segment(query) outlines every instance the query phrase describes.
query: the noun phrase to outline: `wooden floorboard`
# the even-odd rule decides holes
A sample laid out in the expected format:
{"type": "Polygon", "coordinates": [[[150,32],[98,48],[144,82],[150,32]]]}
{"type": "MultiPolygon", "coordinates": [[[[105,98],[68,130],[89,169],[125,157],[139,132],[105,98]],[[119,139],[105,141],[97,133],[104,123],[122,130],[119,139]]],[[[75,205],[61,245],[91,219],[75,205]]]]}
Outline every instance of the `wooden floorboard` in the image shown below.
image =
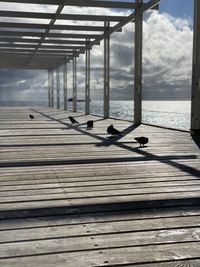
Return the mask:
{"type": "Polygon", "coordinates": [[[0,108],[0,249],[0,266],[6,267],[41,266],[71,267],[134,266],[147,267],[200,266],[200,162],[199,137],[191,136],[189,132],[173,130],[145,125],[135,127],[131,122],[113,119],[104,119],[97,116],[45,108],[5,108],[0,108]],[[105,130],[110,123],[121,131],[123,136],[110,137],[105,130]],[[140,148],[134,139],[137,136],[149,136],[149,143],[144,147],[140,148]],[[94,119],[94,127],[91,131],[86,129],[86,121],[94,119]],[[71,114],[80,122],[76,125],[72,125],[68,118],[71,114]],[[36,118],[31,121],[28,117],[31,112],[36,118]]]}

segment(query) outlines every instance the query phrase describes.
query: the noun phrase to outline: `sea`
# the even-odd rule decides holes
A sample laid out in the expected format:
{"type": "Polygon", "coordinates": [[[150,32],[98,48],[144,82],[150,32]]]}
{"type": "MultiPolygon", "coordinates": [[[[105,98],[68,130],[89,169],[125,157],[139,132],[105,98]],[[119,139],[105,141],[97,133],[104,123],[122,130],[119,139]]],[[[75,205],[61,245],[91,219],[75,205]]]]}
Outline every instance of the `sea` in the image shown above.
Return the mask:
{"type": "MultiPolygon", "coordinates": [[[[142,122],[144,123],[170,128],[184,130],[189,131],[190,127],[191,105],[191,101],[187,100],[183,101],[142,101],[142,122]]],[[[110,101],[110,117],[117,118],[130,121],[133,121],[134,115],[134,105],[133,101],[110,101]]],[[[17,107],[17,106],[22,107],[22,106],[41,107],[41,106],[46,107],[48,106],[47,102],[38,102],[16,101],[0,101],[0,107],[10,106],[17,107]]],[[[103,101],[97,100],[91,100],[90,105],[92,114],[103,115],[103,101]]],[[[84,112],[84,102],[77,102],[77,111],[84,112]]],[[[72,111],[72,102],[68,102],[68,109],[72,111]]],[[[63,105],[61,102],[61,109],[63,105]]]]}

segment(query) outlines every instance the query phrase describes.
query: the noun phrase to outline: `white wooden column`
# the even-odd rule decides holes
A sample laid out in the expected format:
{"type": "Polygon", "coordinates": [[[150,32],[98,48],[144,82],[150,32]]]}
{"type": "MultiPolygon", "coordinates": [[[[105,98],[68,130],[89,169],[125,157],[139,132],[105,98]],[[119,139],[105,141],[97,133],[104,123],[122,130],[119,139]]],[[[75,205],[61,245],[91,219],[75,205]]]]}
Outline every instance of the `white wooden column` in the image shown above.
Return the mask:
{"type": "Polygon", "coordinates": [[[51,106],[53,109],[54,105],[54,69],[52,69],[51,72],[51,106]]]}
{"type": "Polygon", "coordinates": [[[67,110],[67,63],[65,63],[63,67],[63,94],[64,106],[64,110],[67,110]]]}
{"type": "Polygon", "coordinates": [[[57,109],[61,108],[60,107],[60,70],[59,66],[56,70],[56,80],[57,84],[56,82],[57,92],[57,109]]]}
{"type": "Polygon", "coordinates": [[[200,2],[199,0],[195,0],[194,3],[194,22],[193,53],[193,58],[192,79],[192,84],[191,113],[191,131],[199,134],[200,132],[200,2]]]}
{"type": "Polygon", "coordinates": [[[73,60],[73,112],[76,112],[77,110],[77,75],[76,70],[77,72],[76,63],[76,55],[74,55],[73,60]]]}
{"type": "Polygon", "coordinates": [[[86,53],[85,70],[86,74],[85,72],[85,114],[89,114],[90,112],[90,48],[91,47],[87,46],[86,53]]]}
{"type": "Polygon", "coordinates": [[[52,70],[48,69],[48,107],[51,107],[51,71],[52,70]]]}
{"type": "Polygon", "coordinates": [[[107,32],[109,28],[110,24],[107,20],[104,25],[105,29],[104,35],[105,33],[104,40],[104,118],[108,118],[109,116],[110,95],[110,36],[107,32]]]}
{"type": "Polygon", "coordinates": [[[134,69],[134,123],[136,124],[140,124],[142,120],[142,37],[143,13],[141,7],[143,3],[143,0],[136,0],[137,8],[136,6],[135,17],[135,55],[134,60],[135,58],[134,69]]]}

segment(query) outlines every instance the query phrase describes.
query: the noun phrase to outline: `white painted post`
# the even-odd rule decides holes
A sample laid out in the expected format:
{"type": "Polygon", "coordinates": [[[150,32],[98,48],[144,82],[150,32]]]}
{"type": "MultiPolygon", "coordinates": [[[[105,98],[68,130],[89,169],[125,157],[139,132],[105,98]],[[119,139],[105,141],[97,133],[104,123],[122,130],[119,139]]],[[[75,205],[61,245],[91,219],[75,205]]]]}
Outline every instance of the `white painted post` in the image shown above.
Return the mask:
{"type": "Polygon", "coordinates": [[[48,69],[48,107],[51,107],[51,71],[52,70],[48,69]]]}
{"type": "Polygon", "coordinates": [[[63,66],[63,90],[64,106],[64,110],[67,110],[67,64],[66,62],[63,66]]]}
{"type": "MultiPolygon", "coordinates": [[[[87,46],[86,53],[86,60],[85,71],[86,69],[85,78],[86,80],[85,81],[86,85],[85,83],[85,113],[86,115],[90,113],[90,48],[91,47],[87,46]]],[[[90,41],[88,40],[87,40],[88,42],[90,41]]]]}
{"type": "Polygon", "coordinates": [[[54,69],[52,69],[51,72],[51,106],[53,109],[54,105],[54,69]]]}
{"type": "Polygon", "coordinates": [[[192,88],[191,107],[191,132],[192,132],[200,134],[200,2],[199,0],[195,0],[194,3],[194,27],[193,48],[193,58],[192,79],[192,88]]]}
{"type": "Polygon", "coordinates": [[[57,109],[61,108],[60,107],[60,70],[59,66],[56,70],[56,74],[57,88],[57,109]]]}
{"type": "Polygon", "coordinates": [[[142,120],[142,37],[143,13],[141,7],[143,3],[143,0],[136,0],[137,8],[136,6],[135,15],[135,53],[134,76],[134,123],[136,124],[140,124],[142,120]]]}
{"type": "Polygon", "coordinates": [[[110,95],[110,35],[106,32],[109,30],[110,22],[108,21],[106,21],[104,25],[105,29],[104,35],[105,33],[104,40],[104,118],[108,118],[109,117],[109,113],[110,95]]]}
{"type": "Polygon", "coordinates": [[[74,55],[73,60],[73,112],[76,112],[77,110],[77,87],[76,83],[77,81],[76,66],[76,55],[74,55]]]}

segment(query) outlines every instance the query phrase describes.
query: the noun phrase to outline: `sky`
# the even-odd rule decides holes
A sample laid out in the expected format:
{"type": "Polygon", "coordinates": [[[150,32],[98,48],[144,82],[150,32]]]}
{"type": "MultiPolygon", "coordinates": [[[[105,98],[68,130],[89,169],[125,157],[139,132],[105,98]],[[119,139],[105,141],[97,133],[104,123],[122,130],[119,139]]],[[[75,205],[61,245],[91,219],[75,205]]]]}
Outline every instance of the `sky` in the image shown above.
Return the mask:
{"type": "Polygon", "coordinates": [[[166,12],[173,16],[177,17],[188,16],[192,18],[193,16],[193,0],[164,0],[160,5],[160,11],[162,12],[166,12]]]}
{"type": "MultiPolygon", "coordinates": [[[[159,11],[154,11],[146,12],[144,16],[143,31],[143,95],[144,99],[175,99],[190,98],[190,92],[192,55],[192,44],[193,32],[192,28],[193,20],[193,0],[163,0],[160,5],[159,11]]],[[[111,100],[128,100],[133,99],[134,75],[134,30],[133,23],[130,23],[123,28],[122,33],[114,33],[111,38],[111,51],[110,76],[111,100]]],[[[0,69],[0,100],[7,101],[47,101],[47,72],[35,70],[16,70],[0,69]]],[[[101,45],[93,47],[91,54],[91,99],[103,99],[103,42],[101,45]]],[[[84,98],[85,82],[85,56],[81,55],[77,61],[77,82],[78,98],[84,98]]],[[[72,97],[72,63],[68,64],[68,97],[72,97]]],[[[67,7],[67,13],[74,13],[81,12],[81,8],[77,7],[67,7]]],[[[94,8],[91,12],[98,14],[94,8]]],[[[43,7],[43,11],[47,10],[47,7],[43,7]]],[[[8,4],[7,8],[10,8],[8,4]]]]}

